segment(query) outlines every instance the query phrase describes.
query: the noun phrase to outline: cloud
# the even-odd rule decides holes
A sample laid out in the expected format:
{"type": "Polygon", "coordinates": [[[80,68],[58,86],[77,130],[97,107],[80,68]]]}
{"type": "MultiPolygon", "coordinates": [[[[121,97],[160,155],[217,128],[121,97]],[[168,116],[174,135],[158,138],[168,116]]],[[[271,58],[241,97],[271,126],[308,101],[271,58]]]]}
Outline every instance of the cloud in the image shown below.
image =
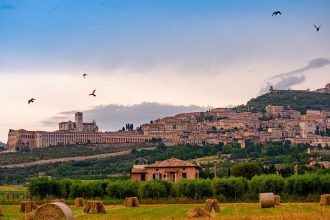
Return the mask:
{"type": "MultiPolygon", "coordinates": [[[[148,123],[152,120],[168,116],[172,116],[180,113],[191,112],[204,111],[208,109],[208,107],[204,107],[193,105],[187,106],[179,105],[161,104],[153,102],[142,102],[144,103],[133,105],[119,105],[113,104],[102,106],[98,106],[92,109],[85,111],[83,111],[84,115],[84,121],[88,122],[94,119],[102,131],[107,130],[117,130],[123,127],[127,123],[133,123],[135,128],[136,127],[144,123],[148,123]]],[[[55,127],[59,121],[57,118],[63,119],[70,120],[74,121],[74,113],[78,111],[73,111],[61,112],[58,116],[52,117],[42,122],[43,125],[47,126],[51,126],[55,127]]]]}
{"type": "Polygon", "coordinates": [[[268,92],[269,87],[272,86],[276,89],[284,89],[282,90],[290,89],[292,86],[297,85],[305,81],[306,77],[304,75],[306,71],[309,71],[315,69],[321,68],[325,66],[330,64],[330,59],[324,58],[318,58],[310,60],[306,66],[286,73],[278,74],[268,79],[267,80],[266,86],[261,89],[259,93],[259,94],[263,94],[267,92],[268,92]]]}

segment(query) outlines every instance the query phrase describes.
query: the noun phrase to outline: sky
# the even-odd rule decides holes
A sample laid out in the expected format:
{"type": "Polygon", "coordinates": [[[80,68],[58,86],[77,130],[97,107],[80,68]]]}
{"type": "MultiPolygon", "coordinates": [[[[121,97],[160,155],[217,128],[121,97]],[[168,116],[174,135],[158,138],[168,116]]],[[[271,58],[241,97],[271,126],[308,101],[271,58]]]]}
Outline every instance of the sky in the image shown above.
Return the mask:
{"type": "Polygon", "coordinates": [[[100,125],[100,130],[117,130],[131,119],[136,125],[153,119],[158,115],[176,114],[185,111],[198,111],[216,107],[244,104],[250,99],[264,93],[270,85],[280,89],[315,89],[320,88],[330,81],[330,1],[323,0],[171,0],[0,0],[0,141],[6,142],[8,130],[23,128],[30,130],[55,130],[58,120],[74,120],[73,111],[85,111],[86,120],[95,119],[100,125]],[[29,106],[26,101],[32,97],[37,100],[29,106]],[[282,15],[272,16],[273,11],[281,10],[282,15]],[[321,25],[319,33],[312,24],[321,25]],[[88,96],[96,88],[96,97],[88,96]],[[88,73],[86,79],[82,78],[82,73],[88,73]]]}

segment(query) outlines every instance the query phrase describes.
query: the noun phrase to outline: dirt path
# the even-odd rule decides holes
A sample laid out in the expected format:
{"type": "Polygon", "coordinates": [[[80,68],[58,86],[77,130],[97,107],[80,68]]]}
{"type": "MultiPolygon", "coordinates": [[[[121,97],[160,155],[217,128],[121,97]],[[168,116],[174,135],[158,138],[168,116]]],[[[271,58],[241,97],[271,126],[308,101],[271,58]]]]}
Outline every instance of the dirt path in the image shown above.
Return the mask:
{"type": "MultiPolygon", "coordinates": [[[[111,153],[94,155],[86,156],[71,157],[61,158],[52,159],[35,161],[31,162],[22,163],[18,164],[13,164],[0,166],[0,168],[15,168],[31,166],[47,164],[59,162],[79,161],[91,159],[101,159],[111,157],[115,157],[130,154],[131,150],[126,150],[122,151],[111,153]]],[[[138,151],[143,150],[153,150],[157,148],[155,147],[146,147],[148,148],[143,148],[137,149],[138,151]]]]}

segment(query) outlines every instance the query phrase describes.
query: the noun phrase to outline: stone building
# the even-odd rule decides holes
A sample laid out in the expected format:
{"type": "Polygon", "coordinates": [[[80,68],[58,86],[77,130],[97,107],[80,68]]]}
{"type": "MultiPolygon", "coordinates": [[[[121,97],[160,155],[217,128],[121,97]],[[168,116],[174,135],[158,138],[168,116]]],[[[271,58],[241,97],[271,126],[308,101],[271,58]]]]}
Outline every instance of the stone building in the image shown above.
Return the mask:
{"type": "Polygon", "coordinates": [[[199,166],[186,161],[181,160],[174,158],[163,161],[157,161],[153,164],[148,165],[144,164],[136,164],[132,166],[131,173],[131,179],[134,180],[139,181],[162,180],[174,182],[178,181],[181,179],[198,179],[199,177],[200,168],[199,166]]]}
{"type": "Polygon", "coordinates": [[[53,132],[41,131],[28,131],[23,129],[17,130],[10,129],[8,136],[8,141],[6,147],[7,150],[16,149],[25,149],[40,148],[54,146],[77,144],[92,143],[98,144],[99,143],[115,144],[118,143],[136,143],[145,142],[146,138],[143,134],[136,131],[110,132],[99,132],[98,127],[94,121],[91,123],[83,123],[83,115],[80,111],[75,114],[75,122],[70,121],[64,122],[59,123],[59,130],[53,132]]]}

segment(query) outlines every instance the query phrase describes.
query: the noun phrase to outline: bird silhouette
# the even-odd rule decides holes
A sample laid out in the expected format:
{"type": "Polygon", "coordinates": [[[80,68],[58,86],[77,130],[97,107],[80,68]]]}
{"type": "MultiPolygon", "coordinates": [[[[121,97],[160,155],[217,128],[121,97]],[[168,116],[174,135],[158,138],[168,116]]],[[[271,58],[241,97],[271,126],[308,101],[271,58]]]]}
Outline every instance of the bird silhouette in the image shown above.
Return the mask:
{"type": "Polygon", "coordinates": [[[277,11],[273,12],[272,16],[275,16],[273,15],[277,16],[278,14],[281,15],[281,12],[280,11],[277,11]]]}
{"type": "Polygon", "coordinates": [[[314,27],[316,28],[316,31],[319,31],[321,26],[322,25],[316,26],[314,23],[314,27]]]}
{"type": "Polygon", "coordinates": [[[28,100],[28,104],[34,103],[33,102],[37,99],[32,98],[28,100]]]}
{"type": "Polygon", "coordinates": [[[88,95],[91,96],[92,96],[96,97],[96,93],[95,95],[96,90],[92,90],[94,91],[88,95]]]}
{"type": "Polygon", "coordinates": [[[86,78],[87,74],[85,72],[83,75],[83,78],[86,78]]]}

